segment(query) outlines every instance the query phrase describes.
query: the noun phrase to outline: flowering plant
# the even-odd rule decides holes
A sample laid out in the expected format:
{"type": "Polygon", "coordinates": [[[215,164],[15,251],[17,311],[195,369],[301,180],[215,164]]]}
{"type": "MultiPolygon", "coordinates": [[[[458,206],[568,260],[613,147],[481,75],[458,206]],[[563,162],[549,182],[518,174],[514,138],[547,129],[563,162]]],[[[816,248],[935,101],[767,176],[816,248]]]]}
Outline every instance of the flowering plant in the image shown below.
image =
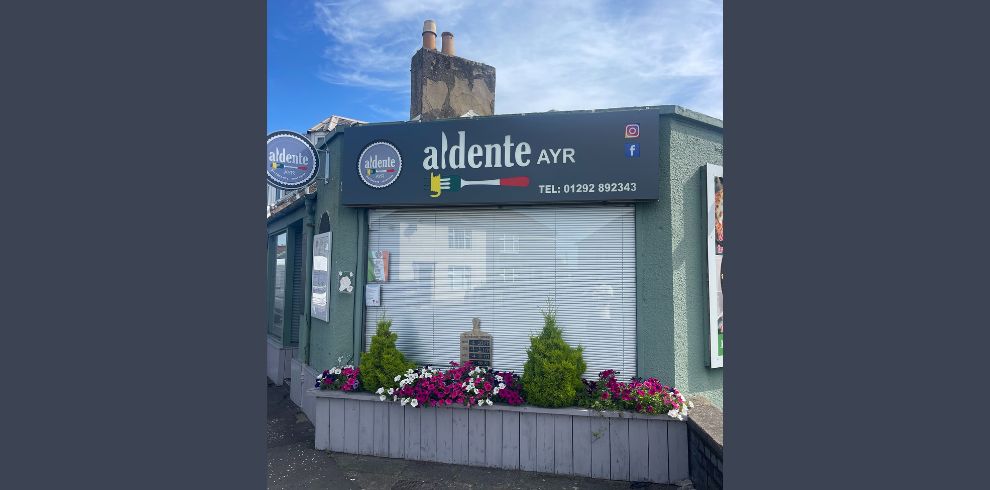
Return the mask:
{"type": "Polygon", "coordinates": [[[379,388],[376,393],[383,402],[390,395],[393,401],[399,401],[403,405],[410,404],[413,408],[423,404],[432,407],[453,405],[472,406],[492,405],[496,401],[502,401],[511,405],[518,405],[523,403],[518,384],[518,377],[510,372],[495,371],[473,366],[469,363],[462,365],[451,361],[451,367],[445,371],[428,366],[409,370],[393,379],[400,384],[398,388],[379,388]]]}
{"type": "Polygon", "coordinates": [[[322,390],[331,390],[354,391],[358,389],[360,382],[359,380],[360,370],[351,365],[340,367],[336,367],[326,370],[316,378],[316,387],[322,390]]]}
{"type": "Polygon", "coordinates": [[[586,390],[580,404],[598,410],[634,410],[639,413],[654,414],[664,414],[683,421],[694,404],[688,400],[675,388],[663,385],[657,378],[649,378],[645,381],[640,378],[633,378],[627,383],[618,381],[616,376],[619,372],[612,370],[601,371],[597,381],[584,380],[586,390]]]}

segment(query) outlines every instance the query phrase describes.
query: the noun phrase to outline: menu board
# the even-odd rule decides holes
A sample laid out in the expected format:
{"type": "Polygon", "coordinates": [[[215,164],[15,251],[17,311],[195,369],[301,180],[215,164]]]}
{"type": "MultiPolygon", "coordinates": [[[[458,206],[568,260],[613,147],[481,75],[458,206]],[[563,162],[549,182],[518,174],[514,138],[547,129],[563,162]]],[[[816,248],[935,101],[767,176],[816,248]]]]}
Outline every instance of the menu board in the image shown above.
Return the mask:
{"type": "Polygon", "coordinates": [[[313,259],[311,297],[311,316],[318,319],[329,323],[329,287],[331,247],[331,232],[314,235],[313,252],[313,259]]]}
{"type": "Polygon", "coordinates": [[[491,367],[491,339],[468,339],[469,346],[468,359],[473,365],[489,368],[491,367]]]}
{"type": "Polygon", "coordinates": [[[723,282],[724,276],[723,268],[724,248],[724,222],[723,218],[724,204],[724,183],[722,165],[707,165],[706,170],[707,250],[709,310],[709,324],[708,365],[713,368],[723,367],[724,346],[723,282]]]}

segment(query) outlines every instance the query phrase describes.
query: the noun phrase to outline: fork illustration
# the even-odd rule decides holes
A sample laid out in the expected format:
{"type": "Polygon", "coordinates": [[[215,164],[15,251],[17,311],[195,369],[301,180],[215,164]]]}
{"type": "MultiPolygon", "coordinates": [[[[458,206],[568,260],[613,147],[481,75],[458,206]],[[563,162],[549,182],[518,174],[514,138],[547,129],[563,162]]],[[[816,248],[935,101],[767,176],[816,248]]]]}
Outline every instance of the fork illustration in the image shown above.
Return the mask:
{"type": "Polygon", "coordinates": [[[529,186],[529,176],[524,176],[472,181],[463,179],[456,175],[452,175],[448,177],[442,177],[439,174],[435,175],[431,172],[430,176],[429,189],[431,192],[431,197],[435,198],[440,196],[443,190],[454,191],[458,191],[463,187],[471,185],[479,185],[500,186],[523,187],[529,186]]]}

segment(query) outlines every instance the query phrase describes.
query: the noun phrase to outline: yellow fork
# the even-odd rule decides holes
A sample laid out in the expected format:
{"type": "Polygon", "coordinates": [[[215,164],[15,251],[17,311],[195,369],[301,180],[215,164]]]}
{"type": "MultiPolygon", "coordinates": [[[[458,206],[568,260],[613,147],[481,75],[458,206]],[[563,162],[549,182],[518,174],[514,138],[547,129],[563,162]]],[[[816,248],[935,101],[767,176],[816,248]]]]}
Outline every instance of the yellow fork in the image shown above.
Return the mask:
{"type": "Polygon", "coordinates": [[[441,177],[439,174],[435,175],[431,171],[430,176],[430,191],[432,192],[431,197],[435,198],[440,196],[441,192],[441,177]]]}

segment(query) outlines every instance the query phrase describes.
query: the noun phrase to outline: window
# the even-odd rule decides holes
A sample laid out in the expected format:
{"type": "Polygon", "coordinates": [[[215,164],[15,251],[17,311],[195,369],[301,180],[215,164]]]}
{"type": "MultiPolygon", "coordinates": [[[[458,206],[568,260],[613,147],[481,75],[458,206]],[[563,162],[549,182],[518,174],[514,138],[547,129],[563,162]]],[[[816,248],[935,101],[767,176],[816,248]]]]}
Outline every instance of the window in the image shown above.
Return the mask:
{"type": "Polygon", "coordinates": [[[284,327],[286,275],[287,243],[287,233],[281,233],[276,238],[275,243],[276,247],[275,252],[275,257],[273,301],[273,317],[271,329],[271,333],[278,338],[282,337],[284,327]]]}
{"type": "Polygon", "coordinates": [[[522,372],[530,335],[538,335],[544,323],[540,311],[549,297],[554,297],[565,339],[572,345],[583,345],[588,378],[608,368],[632,375],[636,372],[636,304],[635,207],[622,205],[569,205],[565,206],[505,206],[500,208],[388,209],[368,211],[368,250],[389,250],[393,269],[389,282],[382,284],[382,306],[366,307],[366,347],[375,332],[375,322],[384,314],[393,319],[392,330],[398,334],[397,347],[410,359],[420,364],[443,365],[460,357],[459,335],[471,330],[473,317],[481,319],[481,329],[495,336],[494,368],[522,372]]]}
{"type": "Polygon", "coordinates": [[[432,284],[434,277],[434,263],[430,262],[413,262],[414,281],[428,284],[432,284]]]}
{"type": "Polygon", "coordinates": [[[467,289],[470,287],[471,279],[470,266],[450,265],[452,266],[448,266],[448,275],[451,289],[456,290],[467,289]]]}
{"type": "Polygon", "coordinates": [[[519,276],[515,268],[500,268],[500,278],[503,283],[514,283],[518,280],[519,276]]]}
{"type": "Polygon", "coordinates": [[[452,249],[471,249],[471,231],[461,228],[450,228],[448,231],[448,246],[452,249]]]}
{"type": "Polygon", "coordinates": [[[518,250],[519,244],[519,239],[518,235],[510,235],[502,234],[499,238],[500,243],[501,247],[500,249],[501,253],[506,254],[516,254],[520,251],[518,250]]]}

